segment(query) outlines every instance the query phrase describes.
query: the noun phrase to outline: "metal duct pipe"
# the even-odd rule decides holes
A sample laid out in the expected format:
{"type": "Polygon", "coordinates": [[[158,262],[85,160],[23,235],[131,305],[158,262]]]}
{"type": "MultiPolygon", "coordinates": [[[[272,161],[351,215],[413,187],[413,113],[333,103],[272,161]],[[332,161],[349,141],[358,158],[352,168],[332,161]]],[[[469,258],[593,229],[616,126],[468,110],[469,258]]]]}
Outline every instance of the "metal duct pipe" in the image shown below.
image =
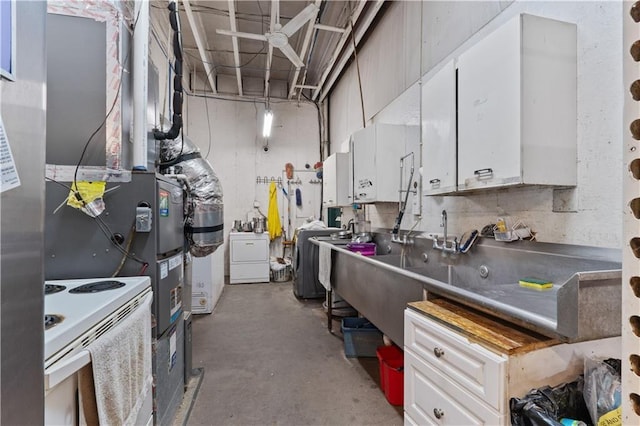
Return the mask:
{"type": "Polygon", "coordinates": [[[137,21],[135,25],[133,37],[133,131],[132,137],[133,141],[133,170],[147,170],[147,110],[148,88],[149,18],[149,4],[148,0],[139,0],[135,2],[135,14],[137,21]]]}
{"type": "Polygon", "coordinates": [[[204,257],[216,250],[224,242],[223,194],[220,182],[208,161],[202,158],[198,148],[191,140],[183,135],[182,137],[174,140],[165,140],[160,143],[160,159],[163,165],[171,163],[174,167],[175,174],[167,175],[186,180],[187,192],[187,199],[185,205],[185,236],[189,244],[189,252],[196,257],[204,257]]]}

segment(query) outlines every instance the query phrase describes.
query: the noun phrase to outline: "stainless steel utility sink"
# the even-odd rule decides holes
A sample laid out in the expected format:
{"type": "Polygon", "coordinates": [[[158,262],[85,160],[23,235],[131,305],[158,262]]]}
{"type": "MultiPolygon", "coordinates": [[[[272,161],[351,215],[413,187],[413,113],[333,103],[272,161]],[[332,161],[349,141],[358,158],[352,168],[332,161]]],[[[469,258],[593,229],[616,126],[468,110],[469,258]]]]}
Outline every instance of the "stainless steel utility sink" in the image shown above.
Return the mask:
{"type": "Polygon", "coordinates": [[[334,246],[332,280],[333,289],[398,344],[403,343],[403,311],[406,303],[423,299],[429,295],[446,297],[540,333],[566,341],[580,341],[620,335],[621,283],[621,250],[521,241],[508,243],[482,238],[465,254],[446,254],[433,248],[431,238],[415,236],[411,245],[393,244],[386,229],[374,233],[374,240],[377,244],[377,256],[365,257],[352,253],[342,247],[334,246]],[[519,280],[526,277],[540,278],[553,282],[552,289],[540,290],[520,287],[519,280]]]}

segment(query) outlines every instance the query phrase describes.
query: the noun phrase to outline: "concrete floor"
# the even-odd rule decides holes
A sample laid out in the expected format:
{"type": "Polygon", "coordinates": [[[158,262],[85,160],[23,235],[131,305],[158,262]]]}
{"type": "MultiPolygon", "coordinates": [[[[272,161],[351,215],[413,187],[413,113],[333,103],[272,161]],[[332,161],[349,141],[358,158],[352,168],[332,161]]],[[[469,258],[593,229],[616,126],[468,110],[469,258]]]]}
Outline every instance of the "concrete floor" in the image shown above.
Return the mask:
{"type": "Polygon", "coordinates": [[[300,301],[293,295],[291,282],[280,283],[237,285],[227,285],[212,315],[196,315],[193,321],[193,368],[204,367],[204,377],[186,424],[193,425],[398,425],[403,423],[402,408],[389,405],[379,387],[377,358],[348,358],[344,356],[339,322],[334,322],[334,335],[329,334],[326,327],[326,317],[320,301],[300,301]]]}

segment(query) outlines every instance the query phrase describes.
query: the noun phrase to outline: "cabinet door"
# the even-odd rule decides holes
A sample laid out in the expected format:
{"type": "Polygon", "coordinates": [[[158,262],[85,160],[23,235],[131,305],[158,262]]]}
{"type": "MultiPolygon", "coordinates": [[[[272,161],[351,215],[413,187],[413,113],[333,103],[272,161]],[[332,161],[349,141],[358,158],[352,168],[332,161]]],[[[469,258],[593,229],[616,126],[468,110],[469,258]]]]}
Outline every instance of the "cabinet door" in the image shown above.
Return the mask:
{"type": "Polygon", "coordinates": [[[269,282],[269,264],[265,262],[258,263],[241,263],[243,264],[233,263],[230,266],[230,284],[240,283],[265,282],[269,282]]]}
{"type": "Polygon", "coordinates": [[[420,139],[418,126],[400,125],[380,123],[376,125],[375,169],[376,175],[375,185],[376,197],[375,201],[384,202],[400,202],[400,190],[406,189],[410,168],[412,161],[411,157],[407,157],[403,162],[404,175],[402,180],[404,188],[400,187],[401,182],[400,175],[401,159],[411,152],[418,156],[413,158],[414,165],[416,172],[418,167],[415,164],[419,164],[419,147],[420,139]]]}
{"type": "Polygon", "coordinates": [[[458,60],[458,189],[471,189],[521,183],[521,140],[520,136],[521,122],[521,62],[520,57],[521,35],[521,17],[517,16],[463,53],[458,60]]]}
{"type": "Polygon", "coordinates": [[[423,150],[422,154],[423,174],[423,193],[428,196],[456,191],[456,71],[454,62],[450,61],[445,66],[422,85],[422,134],[423,150]]]}
{"type": "Polygon", "coordinates": [[[354,163],[353,168],[354,202],[369,202],[376,201],[376,192],[377,188],[375,164],[376,158],[376,126],[370,126],[353,134],[353,159],[354,163]]]}
{"type": "Polygon", "coordinates": [[[326,158],[323,164],[322,186],[323,190],[323,207],[333,207],[337,205],[337,157],[335,153],[326,158]]]}
{"type": "Polygon", "coordinates": [[[333,207],[348,206],[351,202],[350,188],[352,184],[349,178],[349,164],[350,158],[349,153],[338,152],[327,157],[323,164],[323,207],[333,207]]]}
{"type": "Polygon", "coordinates": [[[230,251],[231,251],[231,263],[256,262],[265,262],[268,266],[269,254],[269,248],[268,241],[262,239],[240,239],[238,240],[232,239],[230,251]]]}
{"type": "Polygon", "coordinates": [[[505,424],[506,415],[497,412],[484,404],[430,365],[417,357],[409,350],[405,350],[404,408],[409,417],[419,425],[494,425],[505,424]]]}

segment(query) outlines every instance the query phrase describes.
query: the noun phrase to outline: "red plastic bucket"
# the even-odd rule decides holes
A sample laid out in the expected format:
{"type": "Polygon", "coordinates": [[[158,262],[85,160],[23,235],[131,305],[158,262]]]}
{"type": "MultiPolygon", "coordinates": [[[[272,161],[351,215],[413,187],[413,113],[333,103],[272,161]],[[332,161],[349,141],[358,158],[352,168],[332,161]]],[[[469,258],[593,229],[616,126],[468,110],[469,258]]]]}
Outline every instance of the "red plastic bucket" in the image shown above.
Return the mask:
{"type": "Polygon", "coordinates": [[[399,406],[403,405],[404,383],[404,358],[402,350],[395,346],[384,346],[377,348],[376,354],[379,361],[379,365],[381,388],[384,393],[386,398],[390,404],[399,406]]]}

